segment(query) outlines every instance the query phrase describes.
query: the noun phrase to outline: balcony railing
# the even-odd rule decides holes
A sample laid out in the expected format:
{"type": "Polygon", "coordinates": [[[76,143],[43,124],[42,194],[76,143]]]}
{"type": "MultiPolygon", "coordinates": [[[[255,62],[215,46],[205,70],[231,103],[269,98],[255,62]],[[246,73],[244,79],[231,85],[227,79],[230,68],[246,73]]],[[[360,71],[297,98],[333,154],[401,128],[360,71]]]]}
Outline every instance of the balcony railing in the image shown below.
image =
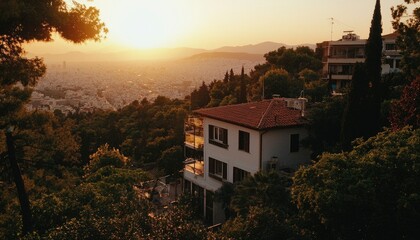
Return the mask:
{"type": "Polygon", "coordinates": [[[204,175],[204,162],[202,161],[197,160],[190,158],[189,158],[184,161],[185,165],[184,169],[187,171],[192,173],[196,175],[204,175]]]}
{"type": "Polygon", "coordinates": [[[204,145],[204,137],[193,134],[194,133],[185,132],[185,145],[189,146],[189,147],[197,149],[202,149],[204,145]]]}
{"type": "Polygon", "coordinates": [[[197,117],[189,116],[191,117],[188,117],[185,123],[184,129],[185,135],[185,145],[191,148],[202,150],[204,145],[203,128],[203,122],[201,118],[197,117]]]}

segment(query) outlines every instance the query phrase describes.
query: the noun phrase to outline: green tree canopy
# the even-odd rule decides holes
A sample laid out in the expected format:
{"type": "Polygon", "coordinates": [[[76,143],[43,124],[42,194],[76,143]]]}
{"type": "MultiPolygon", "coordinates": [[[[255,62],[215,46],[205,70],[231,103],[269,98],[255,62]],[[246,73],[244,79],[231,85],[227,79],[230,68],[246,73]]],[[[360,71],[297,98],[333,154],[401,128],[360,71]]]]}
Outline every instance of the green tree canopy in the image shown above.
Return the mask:
{"type": "Polygon", "coordinates": [[[234,217],[228,220],[223,226],[219,235],[221,239],[289,239],[294,235],[291,221],[291,216],[294,212],[294,208],[290,203],[290,196],[289,187],[292,185],[290,177],[277,172],[273,171],[268,173],[258,172],[253,175],[246,178],[235,185],[233,194],[231,198],[230,208],[235,212],[234,217]]]}
{"type": "Polygon", "coordinates": [[[352,151],[336,154],[325,153],[318,162],[313,165],[299,169],[294,176],[294,183],[292,187],[292,199],[298,208],[301,226],[304,231],[314,239],[415,239],[420,233],[418,227],[420,223],[420,159],[417,155],[420,151],[420,131],[406,128],[396,132],[385,131],[363,142],[359,141],[352,151]]]}
{"type": "Polygon", "coordinates": [[[110,145],[107,144],[100,146],[97,151],[94,154],[90,155],[90,161],[88,165],[84,168],[86,174],[90,174],[95,172],[101,168],[106,166],[110,166],[114,167],[119,168],[126,166],[129,161],[129,159],[122,154],[121,154],[119,150],[114,148],[109,150],[109,146],[110,145]]]}
{"type": "Polygon", "coordinates": [[[313,104],[308,111],[307,117],[311,123],[307,125],[309,133],[309,137],[303,141],[310,147],[312,151],[312,158],[314,159],[325,151],[332,152],[336,152],[341,150],[340,141],[341,122],[346,104],[346,99],[340,96],[330,97],[326,98],[321,102],[313,104]]]}
{"type": "Polygon", "coordinates": [[[298,79],[291,79],[287,71],[283,69],[274,69],[267,72],[260,78],[259,83],[261,87],[261,91],[263,94],[265,99],[269,99],[273,97],[273,94],[278,94],[282,97],[298,97],[302,89],[303,91],[303,81],[298,79]]]}
{"type": "Polygon", "coordinates": [[[288,188],[291,184],[291,179],[277,172],[272,171],[268,173],[259,172],[246,178],[235,186],[233,195],[231,201],[231,207],[234,212],[239,215],[245,216],[249,211],[252,206],[263,206],[285,212],[288,210],[289,196],[288,188]]]}
{"type": "Polygon", "coordinates": [[[45,72],[45,66],[40,58],[29,59],[23,56],[24,50],[22,47],[22,42],[39,41],[51,41],[53,32],[59,33],[64,38],[75,43],[80,43],[92,39],[96,41],[102,38],[107,31],[104,24],[99,20],[99,10],[93,7],[88,7],[73,0],[73,7],[69,8],[64,0],[56,0],[52,1],[46,0],[34,1],[24,0],[20,1],[12,0],[5,0],[0,2],[0,93],[0,109],[4,114],[16,112],[29,98],[31,91],[31,87],[35,86],[38,80],[45,72]],[[23,89],[14,85],[21,82],[23,89]]]}
{"type": "Polygon", "coordinates": [[[320,60],[316,58],[316,55],[314,51],[308,47],[300,46],[295,49],[291,48],[286,50],[286,47],[281,47],[276,51],[272,51],[264,55],[267,61],[267,63],[272,65],[278,68],[282,68],[284,69],[293,76],[297,76],[299,72],[305,69],[310,69],[316,71],[320,70],[322,68],[322,64],[320,60]]]}
{"type": "Polygon", "coordinates": [[[5,0],[0,3],[0,35],[5,35],[16,39],[20,41],[52,41],[52,32],[57,32],[64,38],[73,42],[78,43],[91,39],[96,40],[100,40],[107,31],[104,24],[99,19],[99,10],[93,7],[88,7],[73,0],[73,7],[69,8],[67,4],[64,0],[56,0],[52,1],[46,0],[33,1],[27,0],[18,1],[14,0],[5,0]]]}
{"type": "MultiPolygon", "coordinates": [[[[419,75],[420,71],[420,33],[419,35],[420,27],[420,7],[416,6],[413,10],[412,15],[409,15],[409,19],[406,19],[408,9],[407,5],[400,4],[400,5],[391,8],[393,20],[392,25],[399,35],[397,41],[398,46],[401,51],[403,57],[402,60],[402,68],[408,79],[415,79],[419,75]]],[[[407,4],[415,4],[419,2],[419,0],[403,0],[407,4]]]]}

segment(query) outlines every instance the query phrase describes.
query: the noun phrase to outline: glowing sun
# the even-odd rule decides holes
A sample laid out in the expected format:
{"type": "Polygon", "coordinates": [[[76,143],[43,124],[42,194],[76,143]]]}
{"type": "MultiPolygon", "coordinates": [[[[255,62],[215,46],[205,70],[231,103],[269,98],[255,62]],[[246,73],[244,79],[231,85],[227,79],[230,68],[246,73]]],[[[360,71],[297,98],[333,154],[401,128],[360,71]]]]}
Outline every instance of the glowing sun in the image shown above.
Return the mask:
{"type": "MultiPolygon", "coordinates": [[[[109,36],[115,39],[122,44],[138,48],[151,48],[162,47],[171,45],[188,30],[189,24],[182,13],[183,9],[172,1],[156,0],[138,0],[134,1],[124,0],[117,3],[111,1],[100,7],[101,11],[101,15],[109,30],[109,36]]],[[[100,4],[101,0],[96,2],[100,4]]]]}

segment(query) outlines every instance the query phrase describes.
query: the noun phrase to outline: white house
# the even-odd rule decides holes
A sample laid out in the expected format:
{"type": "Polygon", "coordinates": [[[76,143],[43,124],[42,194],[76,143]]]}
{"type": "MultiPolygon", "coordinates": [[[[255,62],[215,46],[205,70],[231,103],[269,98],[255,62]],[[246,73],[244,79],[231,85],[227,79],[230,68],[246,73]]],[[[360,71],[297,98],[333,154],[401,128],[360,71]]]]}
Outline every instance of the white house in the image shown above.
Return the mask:
{"type": "Polygon", "coordinates": [[[301,146],[300,141],[307,136],[307,131],[304,126],[306,122],[304,115],[304,107],[306,99],[291,99],[278,98],[259,102],[248,103],[195,110],[196,116],[188,119],[186,126],[186,135],[185,148],[186,158],[184,172],[184,192],[191,192],[197,194],[201,200],[200,205],[203,215],[209,223],[219,223],[224,221],[224,214],[219,203],[213,201],[213,193],[222,186],[225,181],[233,183],[240,181],[246,176],[264,170],[273,169],[295,169],[300,165],[310,162],[310,151],[301,146]]]}

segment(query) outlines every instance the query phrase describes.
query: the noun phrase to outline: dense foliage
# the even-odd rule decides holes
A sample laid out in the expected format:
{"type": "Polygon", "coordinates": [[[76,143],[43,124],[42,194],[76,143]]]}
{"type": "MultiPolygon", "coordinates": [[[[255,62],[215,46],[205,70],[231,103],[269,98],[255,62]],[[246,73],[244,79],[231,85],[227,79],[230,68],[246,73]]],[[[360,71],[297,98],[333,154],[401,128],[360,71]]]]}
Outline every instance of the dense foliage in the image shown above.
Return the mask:
{"type": "Polygon", "coordinates": [[[364,142],[359,142],[352,151],[338,154],[325,153],[317,163],[312,166],[300,169],[295,175],[292,190],[292,197],[299,210],[299,217],[306,234],[315,239],[415,239],[419,232],[417,227],[420,223],[420,184],[420,159],[417,155],[420,151],[420,131],[406,128],[396,132],[387,131],[380,133],[364,142]]]}
{"type": "MultiPolygon", "coordinates": [[[[239,75],[227,70],[224,78],[208,84],[204,83],[184,100],[170,99],[160,96],[151,102],[146,99],[134,102],[116,111],[96,110],[87,114],[79,111],[66,115],[58,111],[53,114],[40,111],[28,112],[21,107],[29,100],[32,89],[46,70],[40,58],[28,59],[23,56],[22,43],[26,41],[50,41],[53,31],[74,42],[82,42],[89,39],[98,40],[106,31],[96,9],[74,3],[74,9],[69,9],[63,0],[47,1],[21,1],[7,0],[0,3],[0,129],[12,124],[15,128],[13,135],[15,156],[22,170],[22,180],[31,204],[33,216],[30,233],[23,237],[20,230],[24,224],[11,169],[5,135],[0,134],[0,196],[0,239],[280,239],[415,239],[419,236],[420,202],[420,164],[418,154],[420,150],[419,113],[419,69],[419,9],[415,8],[414,13],[406,23],[402,21],[407,8],[401,5],[393,9],[394,27],[399,33],[398,43],[403,55],[403,72],[385,76],[383,90],[377,77],[380,28],[379,0],[373,18],[367,53],[369,56],[365,67],[358,66],[353,77],[352,88],[347,95],[330,97],[327,82],[320,78],[321,60],[309,47],[283,48],[265,54],[266,62],[255,67],[248,76],[243,69],[239,75]],[[275,93],[283,97],[308,97],[311,108],[307,117],[312,123],[309,127],[310,137],[304,141],[313,149],[314,164],[300,169],[292,176],[273,172],[267,173],[259,172],[236,184],[225,184],[215,194],[215,199],[222,202],[228,220],[217,233],[209,232],[197,216],[195,205],[197,199],[184,196],[179,202],[162,209],[141,194],[138,187],[140,183],[157,176],[178,174],[183,162],[184,120],[190,110],[271,98],[275,93]],[[363,104],[376,101],[379,93],[387,100],[381,103],[383,119],[389,118],[391,129],[374,135],[378,129],[364,122],[363,104]],[[366,138],[354,141],[359,135],[366,138]]],[[[407,4],[419,1],[405,0],[407,4]]]]}
{"type": "Polygon", "coordinates": [[[328,86],[327,82],[320,79],[319,71],[323,68],[321,61],[312,49],[308,47],[301,46],[299,47],[286,49],[285,46],[279,49],[265,54],[266,61],[264,64],[256,65],[250,73],[250,76],[244,73],[243,67],[241,73],[237,75],[233,70],[227,71],[223,79],[215,80],[207,85],[203,82],[199,89],[194,90],[190,96],[191,108],[194,109],[205,107],[212,107],[256,101],[263,99],[270,99],[275,94],[281,97],[296,97],[303,96],[307,97],[314,102],[322,101],[324,97],[329,96],[328,86]]]}
{"type": "MultiPolygon", "coordinates": [[[[403,57],[402,60],[402,68],[407,78],[411,80],[415,78],[419,75],[420,71],[420,33],[419,35],[420,27],[420,8],[417,4],[412,13],[408,13],[408,6],[403,4],[399,5],[391,8],[393,20],[392,25],[399,35],[397,41],[398,46],[401,51],[403,57]],[[406,18],[407,14],[411,17],[406,18]]],[[[415,4],[419,2],[419,0],[404,0],[405,3],[410,4],[415,4]]]]}
{"type": "Polygon", "coordinates": [[[295,210],[290,201],[290,187],[292,182],[290,177],[273,171],[268,173],[259,172],[246,178],[241,182],[235,184],[233,191],[230,191],[228,186],[225,186],[225,195],[231,195],[225,198],[231,199],[229,204],[233,217],[228,220],[223,226],[218,236],[222,239],[291,239],[295,234],[291,222],[291,218],[294,214],[295,210]]]}

